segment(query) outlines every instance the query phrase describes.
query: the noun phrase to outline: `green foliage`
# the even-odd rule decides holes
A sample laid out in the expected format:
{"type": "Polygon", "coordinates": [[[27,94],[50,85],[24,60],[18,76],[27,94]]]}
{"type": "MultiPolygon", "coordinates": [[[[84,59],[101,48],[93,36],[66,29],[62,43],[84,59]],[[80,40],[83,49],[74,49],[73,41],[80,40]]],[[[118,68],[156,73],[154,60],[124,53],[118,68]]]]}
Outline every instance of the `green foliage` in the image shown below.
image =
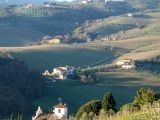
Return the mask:
{"type": "Polygon", "coordinates": [[[155,92],[154,95],[156,101],[160,100],[160,92],[155,92]]]}
{"type": "Polygon", "coordinates": [[[23,117],[23,115],[18,113],[19,114],[14,116],[12,113],[9,119],[7,120],[24,120],[23,117]]]}
{"type": "Polygon", "coordinates": [[[78,111],[76,115],[76,118],[79,119],[83,116],[84,118],[84,114],[90,115],[89,114],[90,112],[91,114],[91,112],[97,115],[99,114],[99,112],[101,109],[102,108],[101,101],[97,100],[92,100],[94,101],[91,101],[81,106],[78,111]]]}
{"type": "Polygon", "coordinates": [[[123,105],[120,109],[121,112],[131,113],[135,111],[139,110],[139,107],[133,104],[133,103],[130,103],[123,105]]]}
{"type": "Polygon", "coordinates": [[[140,106],[150,103],[154,103],[152,102],[156,100],[154,94],[154,92],[152,90],[144,88],[140,89],[138,92],[137,90],[137,95],[134,100],[133,103],[136,105],[140,106]]]}
{"type": "Polygon", "coordinates": [[[108,93],[104,95],[102,102],[102,108],[106,111],[112,110],[116,111],[115,105],[116,107],[116,102],[112,94],[113,93],[108,93]]]}
{"type": "Polygon", "coordinates": [[[159,100],[160,98],[160,93],[158,92],[154,92],[154,91],[150,89],[143,88],[141,89],[138,91],[137,90],[137,95],[134,100],[133,103],[129,103],[124,105],[120,108],[120,111],[130,113],[132,113],[138,110],[140,110],[146,105],[152,105],[153,102],[154,104],[154,102],[159,100]]]}
{"type": "Polygon", "coordinates": [[[77,74],[77,76],[80,81],[81,82],[85,84],[95,83],[97,80],[97,76],[94,70],[86,71],[81,71],[83,70],[79,71],[78,69],[77,74]]]}
{"type": "Polygon", "coordinates": [[[34,70],[29,70],[25,64],[16,60],[1,58],[0,59],[0,109],[0,115],[3,116],[9,116],[12,112],[14,116],[15,113],[20,113],[18,116],[20,120],[21,118],[20,114],[22,113],[26,114],[29,113],[32,107],[30,103],[31,103],[31,101],[42,96],[43,90],[43,79],[39,73],[34,70]]]}
{"type": "Polygon", "coordinates": [[[112,93],[108,93],[105,95],[104,96],[102,101],[91,101],[87,103],[86,104],[81,106],[78,111],[76,115],[76,118],[79,119],[86,119],[86,120],[90,118],[88,117],[92,118],[95,118],[96,115],[100,115],[99,114],[101,110],[104,115],[104,113],[109,116],[115,114],[116,110],[115,105],[116,107],[116,103],[112,95],[112,93]]]}
{"type": "MultiPolygon", "coordinates": [[[[25,41],[29,43],[31,42],[28,40],[35,41],[41,40],[44,35],[48,35],[53,36],[62,35],[64,39],[63,38],[63,42],[71,43],[76,42],[83,42],[90,41],[91,39],[90,35],[94,37],[96,35],[97,37],[97,35],[96,31],[97,31],[103,35],[109,33],[106,31],[111,31],[116,32],[120,29],[124,29],[122,28],[128,29],[134,27],[132,26],[110,25],[108,27],[104,27],[101,29],[97,29],[93,34],[82,34],[80,33],[84,31],[80,29],[76,29],[76,27],[80,25],[86,21],[91,21],[97,19],[102,19],[108,17],[108,16],[117,15],[123,14],[133,10],[127,3],[123,4],[122,2],[123,6],[122,8],[121,5],[116,5],[117,7],[114,5],[108,6],[104,4],[95,4],[86,6],[78,5],[69,5],[64,7],[63,5],[58,7],[49,7],[35,6],[35,5],[30,8],[26,8],[25,6],[18,6],[6,8],[2,8],[2,10],[0,10],[0,17],[2,18],[1,25],[3,26],[0,31],[0,35],[3,35],[4,39],[11,41],[10,44],[13,40],[17,41],[17,40],[21,41],[21,45],[25,41]],[[11,34],[10,38],[5,34],[11,34]],[[68,38],[64,37],[68,35],[70,37],[67,39],[68,38]],[[112,27],[112,30],[109,30],[110,27],[112,27]],[[117,30],[114,28],[118,27],[118,29],[117,30]],[[19,29],[21,33],[20,35],[19,33],[19,29]],[[33,35],[32,32],[36,32],[33,35]],[[12,33],[17,32],[14,34],[12,33]],[[14,35],[17,34],[17,36],[14,35]],[[74,31],[75,28],[76,30],[74,31]]],[[[16,44],[20,44],[18,41],[16,44]]]]}

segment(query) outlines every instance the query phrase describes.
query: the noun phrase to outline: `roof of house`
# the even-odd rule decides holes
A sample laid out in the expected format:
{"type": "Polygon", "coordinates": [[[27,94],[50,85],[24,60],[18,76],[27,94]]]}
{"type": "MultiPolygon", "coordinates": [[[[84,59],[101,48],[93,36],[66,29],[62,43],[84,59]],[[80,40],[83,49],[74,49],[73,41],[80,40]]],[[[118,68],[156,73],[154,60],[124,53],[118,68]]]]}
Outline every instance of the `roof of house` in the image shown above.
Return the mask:
{"type": "Polygon", "coordinates": [[[56,105],[55,108],[66,108],[66,104],[65,104],[60,103],[56,105]]]}
{"type": "Polygon", "coordinates": [[[121,59],[124,60],[133,60],[131,59],[121,59]]]}

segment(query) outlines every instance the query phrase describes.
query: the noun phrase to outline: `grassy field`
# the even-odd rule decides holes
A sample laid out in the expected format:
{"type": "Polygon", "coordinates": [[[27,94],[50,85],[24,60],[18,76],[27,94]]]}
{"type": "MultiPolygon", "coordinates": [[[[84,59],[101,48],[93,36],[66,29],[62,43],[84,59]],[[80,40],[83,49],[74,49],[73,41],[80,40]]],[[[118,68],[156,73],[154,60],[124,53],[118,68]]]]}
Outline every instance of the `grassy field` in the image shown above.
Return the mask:
{"type": "Polygon", "coordinates": [[[44,36],[48,36],[46,35],[53,36],[58,35],[63,33],[64,31],[66,34],[66,31],[72,30],[74,26],[74,21],[71,21],[67,23],[69,24],[65,24],[66,21],[62,20],[64,19],[58,20],[57,19],[59,18],[45,17],[30,17],[22,16],[20,17],[15,17],[1,18],[0,16],[0,46],[24,46],[29,44],[35,42],[42,40],[44,36]],[[63,29],[64,27],[65,29],[65,30],[63,29]]]}
{"type": "Polygon", "coordinates": [[[40,40],[43,36],[43,33],[36,31],[31,28],[19,27],[11,26],[5,25],[7,26],[2,26],[0,25],[1,26],[0,29],[0,46],[22,46],[22,45],[24,46],[35,42],[40,40]]]}
{"type": "MultiPolygon", "coordinates": [[[[17,59],[24,61],[32,68],[36,68],[40,70],[50,69],[50,70],[57,66],[62,66],[69,65],[78,67],[78,66],[82,67],[86,67],[98,62],[104,59],[108,59],[114,56],[113,55],[111,52],[103,50],[97,49],[92,49],[80,47],[74,47],[67,45],[61,45],[57,46],[45,46],[47,47],[39,46],[38,48],[38,46],[34,48],[35,47],[26,47],[20,48],[22,47],[12,48],[8,48],[9,52],[10,51],[12,51],[12,55],[17,59]]],[[[3,48],[6,49],[7,49],[7,48],[3,48]]]]}
{"type": "Polygon", "coordinates": [[[102,47],[106,48],[112,46],[114,52],[117,48],[119,48],[123,50],[122,52],[118,50],[116,51],[119,51],[121,55],[115,59],[117,60],[115,61],[122,59],[127,59],[125,58],[136,60],[146,60],[154,58],[160,55],[160,41],[159,43],[160,36],[158,35],[142,37],[140,37],[128,39],[122,40],[113,41],[105,42],[96,41],[92,43],[88,44],[86,44],[86,46],[95,47],[102,47]]]}
{"type": "Polygon", "coordinates": [[[105,47],[103,48],[111,47],[114,49],[112,50],[119,48],[127,51],[125,52],[120,52],[121,56],[117,57],[117,60],[128,58],[136,60],[146,60],[154,58],[160,55],[160,43],[159,41],[160,37],[159,20],[160,10],[158,9],[154,10],[136,13],[133,14],[133,17],[128,17],[125,15],[111,17],[95,21],[92,21],[87,27],[86,25],[86,30],[92,30],[91,33],[96,29],[101,29],[105,31],[105,28],[110,29],[105,32],[110,31],[112,31],[116,25],[121,26],[126,25],[130,25],[143,24],[145,27],[142,29],[138,29],[137,27],[128,29],[121,29],[117,31],[114,35],[117,36],[117,40],[109,40],[109,42],[100,40],[104,38],[103,37],[94,41],[91,43],[86,44],[86,46],[99,47],[105,47]],[[114,26],[110,28],[108,26],[114,26]]]}
{"type": "Polygon", "coordinates": [[[112,92],[117,102],[117,108],[118,108],[124,104],[132,101],[135,95],[137,90],[142,87],[152,88],[156,90],[158,90],[158,88],[160,84],[160,80],[159,76],[155,76],[149,73],[139,73],[135,71],[128,72],[122,71],[121,72],[109,73],[101,73],[99,76],[99,80],[96,84],[88,85],[83,85],[78,82],[79,81],[73,80],[68,80],[54,83],[50,82],[46,82],[47,87],[48,91],[44,97],[34,102],[35,107],[36,106],[41,105],[44,110],[51,110],[57,101],[57,98],[63,98],[64,102],[66,102],[69,108],[69,112],[71,113],[75,113],[81,105],[85,103],[90,100],[97,99],[102,99],[103,95],[108,92],[112,92]]]}
{"type": "Polygon", "coordinates": [[[95,39],[98,40],[99,38],[98,36],[102,36],[100,38],[102,38],[108,36],[113,36],[111,35],[118,36],[115,38],[121,39],[125,39],[138,37],[142,36],[141,37],[152,35],[156,35],[160,33],[159,24],[160,23],[159,20],[160,10],[158,9],[156,10],[147,11],[143,12],[133,13],[133,17],[129,17],[126,15],[114,16],[110,16],[112,17],[96,20],[92,21],[79,27],[80,28],[75,29],[75,35],[80,35],[79,36],[80,38],[81,33],[81,31],[84,31],[84,33],[89,35],[95,39]],[[143,29],[139,29],[138,27],[139,25],[143,25],[144,27],[143,29]],[[77,34],[77,33],[79,30],[80,32],[79,34],[77,34]]]}

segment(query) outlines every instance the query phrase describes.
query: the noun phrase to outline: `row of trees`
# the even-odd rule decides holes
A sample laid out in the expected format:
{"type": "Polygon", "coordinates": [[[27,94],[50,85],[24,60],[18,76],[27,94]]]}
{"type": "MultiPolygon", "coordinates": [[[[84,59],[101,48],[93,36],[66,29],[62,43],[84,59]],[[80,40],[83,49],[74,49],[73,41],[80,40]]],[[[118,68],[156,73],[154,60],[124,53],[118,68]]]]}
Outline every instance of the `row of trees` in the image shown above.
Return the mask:
{"type": "MultiPolygon", "coordinates": [[[[144,105],[146,105],[150,104],[151,105],[155,103],[153,102],[160,100],[160,93],[158,92],[156,92],[150,89],[143,88],[138,91],[137,90],[137,94],[134,99],[132,103],[127,104],[123,105],[120,109],[120,111],[117,111],[116,106],[116,102],[112,94],[113,93],[108,93],[104,95],[103,99],[101,101],[99,100],[94,100],[87,103],[81,106],[76,114],[76,118],[73,119],[75,120],[92,120],[94,119],[99,120],[103,119],[107,120],[107,118],[102,118],[104,117],[108,117],[108,118],[117,114],[119,114],[119,112],[124,113],[133,113],[142,110],[144,105]]],[[[72,118],[70,118],[71,120],[72,120],[72,118]]]]}

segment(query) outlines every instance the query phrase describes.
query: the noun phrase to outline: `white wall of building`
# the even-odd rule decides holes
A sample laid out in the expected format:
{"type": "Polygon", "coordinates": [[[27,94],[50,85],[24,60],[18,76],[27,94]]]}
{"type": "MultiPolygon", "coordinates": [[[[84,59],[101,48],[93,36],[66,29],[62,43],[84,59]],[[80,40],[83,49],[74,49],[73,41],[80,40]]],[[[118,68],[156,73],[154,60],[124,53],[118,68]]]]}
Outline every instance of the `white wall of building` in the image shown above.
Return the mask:
{"type": "Polygon", "coordinates": [[[67,114],[68,111],[67,108],[55,108],[54,110],[55,116],[59,119],[61,119],[63,117],[67,117],[68,112],[67,114]]]}

